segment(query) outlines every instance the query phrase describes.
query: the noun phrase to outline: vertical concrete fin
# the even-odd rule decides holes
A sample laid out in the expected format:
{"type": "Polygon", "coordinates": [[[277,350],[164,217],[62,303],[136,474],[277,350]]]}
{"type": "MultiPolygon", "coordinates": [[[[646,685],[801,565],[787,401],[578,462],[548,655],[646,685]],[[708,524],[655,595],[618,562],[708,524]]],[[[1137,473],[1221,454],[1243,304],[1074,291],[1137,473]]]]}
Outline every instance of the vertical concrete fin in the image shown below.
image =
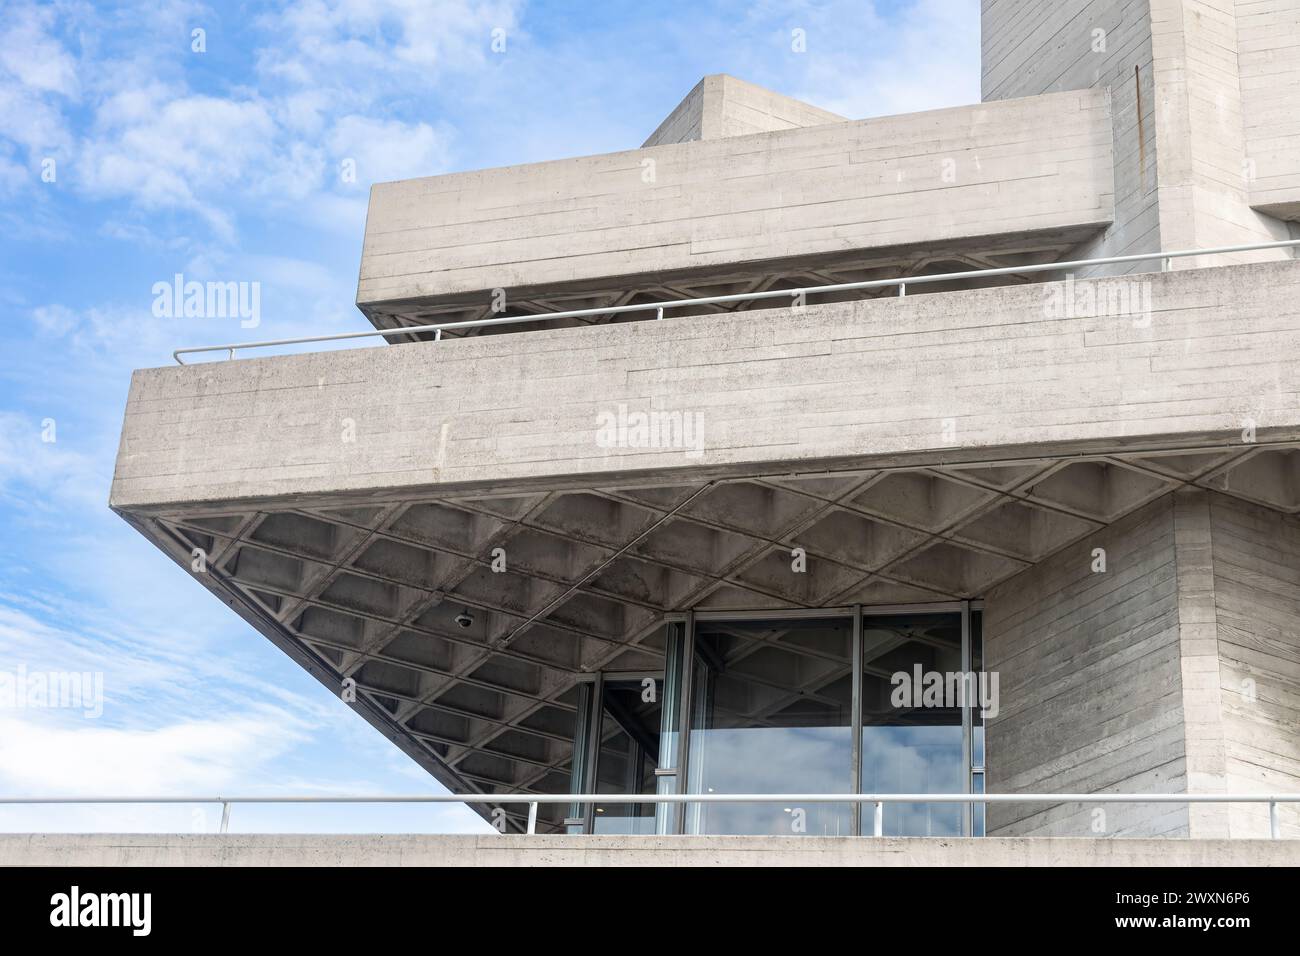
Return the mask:
{"type": "MultiPolygon", "coordinates": [[[[1116,198],[1116,220],[1102,236],[1069,253],[1071,259],[1168,249],[1207,248],[1287,239],[1292,231],[1278,216],[1300,216],[1300,164],[1288,160],[1290,138],[1298,127],[1287,105],[1300,64],[1300,29],[1287,9],[1293,0],[1069,0],[1027,5],[1019,0],[984,0],[982,7],[982,91],[985,102],[1073,89],[1106,89],[1112,100],[1116,198]]],[[[1172,269],[1289,258],[1285,251],[1257,251],[1173,261],[1172,269]]],[[[1148,271],[1147,263],[1127,271],[1148,271]]]]}
{"type": "MultiPolygon", "coordinates": [[[[1238,53],[1238,26],[1235,0],[1202,0],[1194,5],[1184,0],[1151,0],[1151,27],[1155,92],[1160,106],[1157,116],[1157,172],[1160,212],[1160,235],[1163,248],[1200,248],[1287,239],[1290,232],[1282,221],[1250,209],[1250,180],[1238,53]]],[[[1238,254],[1172,263],[1172,269],[1289,257],[1285,252],[1271,251],[1238,254]]]]}
{"type": "MultiPolygon", "coordinates": [[[[1188,793],[1226,793],[1226,751],[1220,683],[1218,632],[1209,491],[1188,487],[1174,494],[1174,546],[1177,575],[1177,608],[1181,690],[1188,793]]],[[[1229,808],[1216,804],[1191,804],[1189,808],[1189,836],[1196,838],[1229,838],[1229,808]]]]}

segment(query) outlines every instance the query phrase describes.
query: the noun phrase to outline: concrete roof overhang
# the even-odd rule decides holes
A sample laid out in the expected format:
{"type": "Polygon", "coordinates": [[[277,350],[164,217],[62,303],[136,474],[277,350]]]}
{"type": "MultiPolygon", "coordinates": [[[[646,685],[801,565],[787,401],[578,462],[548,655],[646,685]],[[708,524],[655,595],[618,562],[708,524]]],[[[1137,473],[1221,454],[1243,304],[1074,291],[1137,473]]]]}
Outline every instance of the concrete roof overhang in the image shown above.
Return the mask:
{"type": "MultiPolygon", "coordinates": [[[[858,121],[842,120],[815,110],[788,129],[669,142],[626,151],[377,184],[371,189],[356,304],[378,329],[482,318],[501,312],[503,294],[512,314],[554,312],[662,300],[1046,261],[1097,235],[1115,220],[1111,104],[1102,90],[1083,90],[858,121]]],[[[761,97],[775,95],[741,83],[761,97]]]]}
{"type": "MultiPolygon", "coordinates": [[[[197,578],[335,692],[354,679],[358,710],[439,779],[456,790],[565,790],[575,682],[595,670],[655,668],[661,620],[676,611],[900,604],[978,597],[1040,559],[1188,482],[1293,514],[1300,510],[1300,277],[1291,261],[1124,277],[1146,290],[1144,315],[1113,315],[1051,306],[1061,282],[745,313],[142,370],[133,379],[110,504],[188,570],[198,547],[208,566],[197,578]],[[598,421],[611,411],[701,417],[708,429],[698,443],[601,442],[598,421]],[[807,549],[807,573],[792,573],[791,548],[807,549]],[[505,549],[506,570],[492,570],[495,548],[505,549]],[[468,607],[472,628],[453,622],[468,607]]],[[[1101,292],[1101,279],[1075,282],[1073,293],[1101,292]]]]}
{"type": "MultiPolygon", "coordinates": [[[[207,569],[195,576],[335,692],[354,680],[359,711],[453,791],[567,792],[577,683],[596,671],[645,672],[662,668],[662,623],[675,612],[902,605],[975,598],[1039,560],[1184,484],[1225,492],[1291,514],[1300,512],[1300,444],[1261,444],[1113,454],[1063,455],[893,467],[798,471],[711,478],[682,472],[654,482],[615,480],[578,487],[424,496],[405,494],[314,496],[278,502],[207,504],[123,516],[187,569],[201,548],[207,569]],[[792,549],[806,549],[806,572],[793,571],[792,549]],[[466,611],[474,618],[469,628],[455,622],[466,611]]],[[[542,807],[542,828],[559,827],[564,807],[542,807]]],[[[505,808],[518,826],[524,807],[505,808]]],[[[773,646],[798,654],[774,633],[773,646]]]]}

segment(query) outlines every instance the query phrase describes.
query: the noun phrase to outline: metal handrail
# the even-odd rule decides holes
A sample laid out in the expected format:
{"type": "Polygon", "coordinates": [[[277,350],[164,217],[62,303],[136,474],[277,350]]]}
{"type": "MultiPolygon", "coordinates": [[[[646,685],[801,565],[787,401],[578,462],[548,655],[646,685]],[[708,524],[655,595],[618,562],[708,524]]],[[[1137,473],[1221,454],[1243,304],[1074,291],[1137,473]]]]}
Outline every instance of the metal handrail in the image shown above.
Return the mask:
{"type": "Polygon", "coordinates": [[[434,332],[440,337],[442,331],[646,311],[655,311],[658,319],[664,318],[664,309],[816,294],[898,287],[900,296],[906,295],[906,286],[964,279],[1065,270],[1087,266],[1162,261],[1162,271],[1166,271],[1170,260],[1180,258],[1299,247],[1300,239],[1241,245],[1183,250],[993,268],[941,274],[902,277],[797,288],[684,299],[518,316],[511,316],[317,336],[181,348],[173,351],[173,358],[178,364],[185,365],[180,355],[207,352],[226,352],[231,359],[236,350],[337,341],[379,336],[434,332]]]}
{"type": "Polygon", "coordinates": [[[223,805],[220,833],[227,833],[232,804],[330,803],[427,803],[528,804],[527,834],[535,834],[539,804],[591,804],[797,803],[872,803],[874,807],[873,837],[883,837],[883,808],[886,803],[992,804],[996,803],[1268,803],[1271,839],[1281,839],[1278,803],[1300,803],[1300,793],[1280,794],[1204,794],[1200,793],[1138,794],[1097,793],[1091,794],[993,794],[957,793],[935,794],[866,794],[862,793],[814,794],[747,794],[725,793],[684,794],[543,794],[519,793],[505,794],[382,795],[168,796],[110,796],[0,797],[0,805],[143,804],[217,803],[223,805]]]}

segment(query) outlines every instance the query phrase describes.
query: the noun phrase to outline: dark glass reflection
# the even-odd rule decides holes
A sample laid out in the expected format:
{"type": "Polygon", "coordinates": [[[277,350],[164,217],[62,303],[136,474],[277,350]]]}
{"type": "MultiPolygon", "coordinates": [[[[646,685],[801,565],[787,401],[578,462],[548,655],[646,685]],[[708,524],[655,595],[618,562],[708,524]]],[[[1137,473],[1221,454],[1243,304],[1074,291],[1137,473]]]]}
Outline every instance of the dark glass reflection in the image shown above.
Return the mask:
{"type": "MultiPolygon", "coordinates": [[[[852,783],[852,620],[705,622],[697,624],[693,681],[693,721],[689,741],[689,793],[849,793],[852,783]]],[[[812,804],[805,806],[706,803],[689,805],[687,832],[715,834],[849,835],[852,821],[850,804],[812,804]]]]}
{"type": "MultiPolygon", "coordinates": [[[[863,662],[861,791],[865,793],[965,793],[967,769],[963,757],[961,708],[935,704],[910,691],[930,674],[962,674],[961,614],[936,614],[865,618],[863,625],[863,662]],[[895,675],[906,675],[906,682],[895,675]]],[[[961,804],[886,804],[884,808],[884,835],[927,836],[960,836],[963,811],[961,804]]],[[[870,833],[871,819],[868,814],[866,831],[870,833]]]]}
{"type": "MultiPolygon", "coordinates": [[[[985,764],[985,738],[984,719],[981,707],[973,707],[972,712],[972,768],[984,769],[985,764]]],[[[971,646],[972,670],[979,674],[983,668],[982,611],[973,611],[970,616],[971,620],[971,646]]]]}
{"type": "MultiPolygon", "coordinates": [[[[596,763],[596,794],[654,794],[656,787],[654,772],[659,760],[662,678],[655,677],[652,685],[637,681],[606,681],[603,686],[599,742],[596,763]]],[[[655,834],[655,804],[596,804],[594,809],[593,832],[608,834],[655,834]]]]}
{"type": "MultiPolygon", "coordinates": [[[[981,707],[973,707],[971,711],[972,729],[971,760],[972,766],[971,791],[975,793],[985,793],[985,734],[984,719],[981,707]]],[[[982,611],[972,611],[970,617],[972,670],[979,674],[984,667],[982,624],[982,611]]],[[[981,837],[986,835],[986,804],[971,804],[971,835],[981,837]]]]}

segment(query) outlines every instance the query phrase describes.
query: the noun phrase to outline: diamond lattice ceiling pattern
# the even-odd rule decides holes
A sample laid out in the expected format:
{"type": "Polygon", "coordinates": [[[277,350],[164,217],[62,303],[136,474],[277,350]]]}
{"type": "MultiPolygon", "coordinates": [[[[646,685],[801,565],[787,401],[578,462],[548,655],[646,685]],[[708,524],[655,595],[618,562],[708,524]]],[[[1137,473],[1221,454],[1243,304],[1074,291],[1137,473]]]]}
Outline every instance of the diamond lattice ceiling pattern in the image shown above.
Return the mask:
{"type": "MultiPolygon", "coordinates": [[[[211,588],[230,590],[255,607],[260,625],[304,651],[336,682],[352,677],[359,695],[389,722],[392,736],[445,783],[457,790],[567,792],[577,683],[585,673],[661,669],[665,614],[687,611],[899,604],[974,598],[1053,552],[1188,482],[1294,514],[1300,511],[1300,448],[1275,445],[968,465],[664,482],[521,494],[382,501],[312,509],[203,511],[137,519],[188,566],[193,547],[206,551],[211,588]],[[807,551],[806,572],[791,570],[794,547],[807,551]],[[493,571],[493,549],[503,549],[506,570],[493,571]]],[[[543,824],[557,825],[565,808],[542,807],[543,824]]]]}

